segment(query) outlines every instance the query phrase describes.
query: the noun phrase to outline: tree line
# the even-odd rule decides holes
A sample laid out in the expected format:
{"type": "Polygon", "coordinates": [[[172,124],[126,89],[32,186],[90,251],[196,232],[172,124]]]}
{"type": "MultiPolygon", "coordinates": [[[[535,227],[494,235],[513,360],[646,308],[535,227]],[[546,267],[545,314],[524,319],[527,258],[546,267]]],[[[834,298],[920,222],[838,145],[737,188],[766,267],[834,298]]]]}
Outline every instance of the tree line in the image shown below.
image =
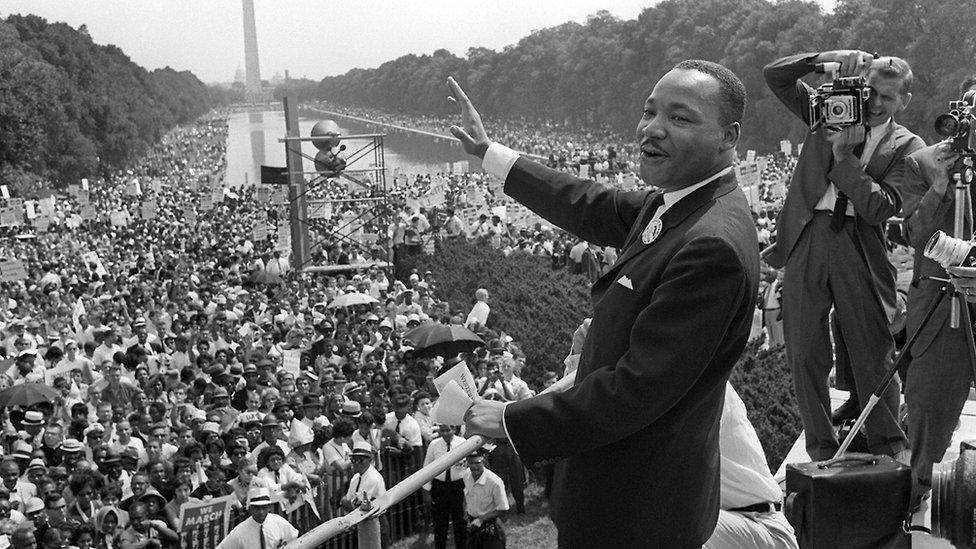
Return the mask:
{"type": "Polygon", "coordinates": [[[191,121],[226,100],[220,92],[209,88],[190,72],[166,68],[148,71],[133,62],[116,45],[95,45],[84,26],[75,29],[64,23],[50,23],[40,17],[12,15],[0,20],[0,181],[17,189],[35,188],[43,182],[58,185],[77,183],[81,178],[98,176],[127,165],[175,125],[191,121]]]}
{"type": "Polygon", "coordinates": [[[635,20],[621,20],[604,11],[589,17],[585,24],[571,22],[537,31],[501,51],[472,47],[463,58],[441,49],[430,55],[406,55],[373,69],[357,69],[321,80],[318,86],[318,98],[339,103],[414,114],[454,115],[455,109],[446,99],[445,77],[454,74],[483,114],[539,119],[584,129],[605,125],[626,137],[632,136],[644,101],[655,81],[679,61],[695,57],[728,65],[743,81],[749,94],[741,146],[765,152],[778,149],[780,139],[803,140],[806,129],[782,107],[765,85],[761,67],[778,58],[793,53],[852,48],[907,58],[915,73],[914,99],[898,121],[928,140],[934,139],[933,120],[956,95],[959,81],[976,70],[976,11],[969,0],[839,0],[833,13],[825,13],[816,2],[797,0],[666,0],[644,10],[635,20]]]}

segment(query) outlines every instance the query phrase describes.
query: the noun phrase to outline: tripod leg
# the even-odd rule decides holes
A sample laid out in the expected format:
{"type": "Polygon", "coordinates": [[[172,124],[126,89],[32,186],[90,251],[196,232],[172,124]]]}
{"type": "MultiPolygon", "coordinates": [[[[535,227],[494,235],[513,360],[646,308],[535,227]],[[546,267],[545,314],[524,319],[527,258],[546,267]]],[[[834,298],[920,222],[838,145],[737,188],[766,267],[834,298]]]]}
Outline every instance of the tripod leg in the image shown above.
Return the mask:
{"type": "MultiPolygon", "coordinates": [[[[835,459],[844,455],[858,432],[863,426],[867,418],[884,393],[903,362],[909,354],[910,350],[922,331],[927,325],[936,310],[941,303],[951,291],[947,285],[941,291],[928,310],[919,326],[906,343],[901,353],[890,369],[882,379],[863,408],[855,423],[835,454],[835,459]]],[[[974,371],[976,371],[976,346],[970,345],[970,354],[974,359],[974,371]]],[[[963,317],[969,322],[968,308],[963,307],[967,316],[963,317]]],[[[973,341],[973,335],[970,329],[968,338],[973,341]]]]}
{"type": "Polygon", "coordinates": [[[973,379],[976,380],[976,336],[974,336],[973,327],[970,310],[964,296],[957,291],[954,294],[954,298],[958,299],[962,322],[962,328],[965,332],[971,367],[973,371],[973,379]]]}

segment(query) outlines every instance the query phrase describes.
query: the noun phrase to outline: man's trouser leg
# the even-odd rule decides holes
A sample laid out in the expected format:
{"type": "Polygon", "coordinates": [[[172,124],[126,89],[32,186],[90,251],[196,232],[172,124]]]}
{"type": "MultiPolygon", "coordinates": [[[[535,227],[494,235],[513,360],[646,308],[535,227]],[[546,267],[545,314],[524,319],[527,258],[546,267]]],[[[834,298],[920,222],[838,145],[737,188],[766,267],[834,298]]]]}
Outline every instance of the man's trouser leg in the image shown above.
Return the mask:
{"type": "Polygon", "coordinates": [[[830,459],[839,446],[831,422],[831,411],[828,386],[828,377],[832,361],[828,320],[831,307],[827,266],[829,255],[824,244],[817,241],[821,234],[829,230],[829,215],[817,214],[810,222],[796,244],[786,264],[783,282],[783,323],[787,357],[792,374],[800,414],[805,434],[807,452],[813,460],[830,459]]]}
{"type": "Polygon", "coordinates": [[[434,534],[434,545],[435,549],[445,549],[447,539],[448,525],[450,518],[450,486],[445,482],[433,480],[431,487],[431,500],[432,518],[434,534]]]}
{"type": "MultiPolygon", "coordinates": [[[[842,231],[832,234],[833,238],[825,243],[831,259],[828,263],[829,285],[835,309],[835,320],[846,344],[850,367],[853,374],[859,401],[864,406],[892,365],[893,340],[889,330],[889,321],[872,287],[874,283],[870,272],[855,243],[856,238],[854,222],[848,221],[842,231]]],[[[889,384],[881,399],[868,416],[864,424],[869,450],[875,454],[892,456],[907,447],[907,440],[897,420],[900,400],[900,380],[896,375],[889,384]]],[[[876,266],[881,269],[887,266],[876,266]]]]}
{"type": "Polygon", "coordinates": [[[460,480],[451,482],[450,489],[450,515],[455,541],[455,548],[462,549],[467,546],[467,523],[464,508],[464,485],[463,481],[460,480]]]}
{"type": "MultiPolygon", "coordinates": [[[[918,496],[931,489],[932,475],[932,465],[941,461],[949,445],[967,397],[972,377],[972,368],[963,327],[954,329],[949,327],[949,299],[945,298],[933,316],[929,324],[935,324],[938,331],[927,346],[919,350],[920,345],[915,346],[905,385],[905,397],[908,408],[908,428],[912,451],[911,464],[913,475],[913,488],[918,496]]],[[[930,287],[942,284],[935,281],[920,281],[919,285],[930,285],[925,292],[917,288],[912,288],[909,299],[909,307],[927,311],[936,295],[930,287]]],[[[918,329],[917,323],[910,323],[908,327],[910,336],[918,329]]]]}

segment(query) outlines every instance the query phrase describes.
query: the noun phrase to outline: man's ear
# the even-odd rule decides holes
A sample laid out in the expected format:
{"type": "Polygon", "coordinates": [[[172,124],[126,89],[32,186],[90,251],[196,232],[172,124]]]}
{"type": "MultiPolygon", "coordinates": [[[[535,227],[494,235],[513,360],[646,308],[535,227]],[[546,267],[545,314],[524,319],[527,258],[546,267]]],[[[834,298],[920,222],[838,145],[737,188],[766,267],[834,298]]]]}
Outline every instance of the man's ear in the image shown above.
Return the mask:
{"type": "Polygon", "coordinates": [[[901,107],[898,112],[900,112],[906,109],[911,101],[911,100],[913,96],[911,92],[907,92],[909,93],[902,94],[903,100],[901,107]]]}
{"type": "Polygon", "coordinates": [[[724,126],[722,139],[721,150],[724,151],[735,149],[739,140],[741,127],[739,122],[733,122],[724,126]]]}

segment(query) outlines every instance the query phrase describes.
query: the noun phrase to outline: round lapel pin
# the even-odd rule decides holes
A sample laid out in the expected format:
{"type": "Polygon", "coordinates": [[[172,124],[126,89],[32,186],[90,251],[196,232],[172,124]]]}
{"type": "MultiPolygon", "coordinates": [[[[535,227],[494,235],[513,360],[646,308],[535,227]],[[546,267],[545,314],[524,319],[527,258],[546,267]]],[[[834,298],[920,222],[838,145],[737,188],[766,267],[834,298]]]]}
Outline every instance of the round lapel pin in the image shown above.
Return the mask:
{"type": "Polygon", "coordinates": [[[660,234],[662,230],[663,224],[660,219],[655,218],[648,223],[642,234],[642,242],[646,245],[651,244],[660,234]]]}

